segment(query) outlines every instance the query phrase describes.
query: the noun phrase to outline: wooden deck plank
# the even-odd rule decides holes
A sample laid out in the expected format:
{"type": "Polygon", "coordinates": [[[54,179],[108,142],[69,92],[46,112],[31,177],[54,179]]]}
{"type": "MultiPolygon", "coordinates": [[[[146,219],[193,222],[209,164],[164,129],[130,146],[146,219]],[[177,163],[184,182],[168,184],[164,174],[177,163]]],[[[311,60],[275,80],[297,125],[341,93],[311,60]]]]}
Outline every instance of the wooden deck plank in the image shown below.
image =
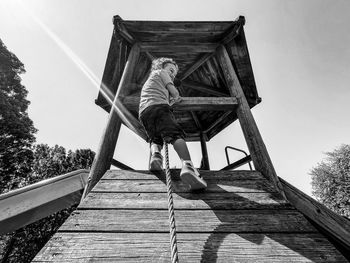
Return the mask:
{"type": "MultiPolygon", "coordinates": [[[[292,210],[178,210],[175,212],[177,232],[264,232],[314,232],[315,230],[311,225],[299,212],[292,210]]],[[[169,232],[168,211],[164,210],[80,210],[74,212],[61,227],[58,231],[63,232],[71,231],[78,232],[169,232]]]]}
{"type": "MultiPolygon", "coordinates": [[[[236,99],[232,97],[182,97],[181,101],[173,105],[172,108],[175,111],[231,111],[235,109],[238,105],[236,99]]],[[[127,96],[123,98],[122,102],[125,107],[130,110],[138,110],[140,101],[140,97],[136,96],[127,96]]]]}
{"type": "MultiPolygon", "coordinates": [[[[162,181],[158,180],[102,180],[95,187],[92,191],[95,192],[166,192],[166,185],[162,181]]],[[[205,192],[270,192],[274,192],[275,190],[267,180],[246,180],[235,181],[229,180],[225,181],[221,180],[207,180],[208,186],[205,192]]],[[[174,192],[189,192],[189,186],[181,181],[173,181],[172,183],[174,192]]]]}
{"type": "MultiPolygon", "coordinates": [[[[206,233],[190,234],[179,233],[178,238],[179,261],[193,263],[202,262],[258,262],[276,262],[280,263],[291,262],[316,262],[320,263],[331,262],[343,263],[348,261],[337,252],[331,244],[321,234],[248,234],[220,233],[210,234],[206,233]]],[[[57,233],[40,252],[32,262],[139,262],[170,262],[169,234],[135,233],[57,233]]]]}
{"type": "MultiPolygon", "coordinates": [[[[179,170],[173,170],[172,174],[175,191],[174,197],[179,256],[181,262],[348,262],[306,219],[285,200],[271,188],[271,184],[259,173],[247,171],[235,171],[201,172],[209,183],[208,192],[190,193],[179,179],[179,170]]],[[[122,171],[117,170],[108,172],[74,213],[68,219],[32,262],[169,262],[169,229],[166,188],[164,182],[164,174],[154,174],[144,171],[122,171]]]]}
{"type": "MultiPolygon", "coordinates": [[[[278,209],[293,208],[290,204],[279,196],[275,194],[267,193],[199,193],[197,194],[185,193],[173,194],[174,205],[175,209],[257,209],[278,209]]],[[[79,209],[163,209],[167,209],[167,193],[92,193],[79,205],[79,209]]]]}
{"type": "MultiPolygon", "coordinates": [[[[265,178],[259,172],[255,171],[244,170],[228,171],[211,171],[199,170],[204,179],[209,180],[209,179],[226,180],[264,180],[265,178]]],[[[110,170],[105,173],[102,179],[131,179],[135,180],[137,179],[144,180],[148,179],[155,180],[159,178],[165,178],[164,173],[156,174],[149,171],[140,170],[136,171],[116,170],[110,170]]],[[[173,179],[178,179],[180,171],[179,169],[171,169],[171,174],[173,179]]]]}

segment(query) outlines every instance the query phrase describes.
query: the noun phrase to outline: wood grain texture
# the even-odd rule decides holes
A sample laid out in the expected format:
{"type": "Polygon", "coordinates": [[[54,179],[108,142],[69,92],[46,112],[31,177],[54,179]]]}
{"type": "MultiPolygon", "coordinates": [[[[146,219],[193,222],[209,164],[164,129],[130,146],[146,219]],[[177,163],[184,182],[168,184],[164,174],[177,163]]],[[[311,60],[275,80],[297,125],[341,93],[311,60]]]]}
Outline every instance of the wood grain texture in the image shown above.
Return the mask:
{"type": "MultiPolygon", "coordinates": [[[[189,96],[197,97],[210,95],[217,96],[229,94],[229,89],[225,82],[221,66],[217,62],[214,55],[218,45],[223,44],[226,46],[232,63],[236,70],[246,96],[250,107],[255,106],[260,98],[258,96],[244,36],[242,18],[235,21],[227,21],[209,22],[203,21],[199,22],[191,21],[184,22],[154,21],[124,21],[117,15],[114,20],[116,34],[129,46],[134,43],[139,43],[143,52],[142,58],[137,65],[135,81],[141,86],[144,82],[144,78],[147,74],[151,57],[173,57],[179,66],[179,70],[178,77],[183,80],[193,80],[203,85],[202,90],[199,86],[185,87],[192,90],[189,96]],[[215,87],[212,92],[205,86],[215,87]],[[236,49],[231,49],[231,46],[237,46],[236,49]]],[[[194,127],[189,120],[182,124],[186,133],[191,134],[195,133],[195,130],[199,131],[199,127],[209,127],[217,120],[217,116],[211,114],[209,118],[198,118],[200,125],[194,127]]],[[[110,68],[122,61],[123,52],[114,54],[111,49],[108,55],[105,73],[103,77],[105,80],[112,78],[108,76],[112,71],[110,68]]],[[[222,119],[207,135],[209,140],[238,118],[235,114],[230,114],[228,118],[222,119]]],[[[99,95],[97,102],[103,109],[111,109],[99,95]]],[[[192,135],[187,138],[190,141],[200,141],[200,136],[196,135],[192,135]]],[[[108,87],[108,93],[113,97],[116,91],[108,87]]],[[[131,110],[132,116],[137,117],[136,108],[131,110]]],[[[111,45],[116,46],[116,39],[112,37],[111,45]]],[[[135,91],[130,85],[129,95],[135,91]]],[[[120,64],[122,70],[126,65],[120,64]]]]}
{"type": "MultiPolygon", "coordinates": [[[[250,192],[241,191],[238,186],[255,185],[263,181],[268,186],[272,186],[260,173],[253,171],[203,171],[202,174],[207,178],[209,185],[215,183],[232,186],[236,185],[237,189],[230,192],[223,188],[218,192],[191,193],[187,191],[174,193],[175,213],[179,253],[181,262],[346,262],[339,252],[310,224],[302,214],[290,206],[290,204],[277,193],[261,192],[257,189],[250,192]]],[[[114,170],[107,173],[97,186],[119,184],[124,190],[131,189],[125,192],[91,192],[38,255],[32,262],[169,262],[169,226],[164,179],[161,174],[155,174],[145,171],[124,171],[114,170]],[[150,188],[150,184],[164,187],[164,192],[132,192],[138,188],[150,188]]],[[[171,170],[175,186],[181,184],[178,178],[179,170],[171,170]]]]}
{"type": "MultiPolygon", "coordinates": [[[[111,110],[109,116],[106,127],[103,134],[95,157],[89,174],[87,186],[82,197],[86,197],[87,195],[100,179],[109,168],[110,167],[119,134],[123,116],[115,110],[111,110]]],[[[128,57],[128,63],[127,63],[120,81],[116,96],[115,97],[113,103],[114,105],[118,103],[118,98],[126,92],[125,89],[131,82],[133,75],[135,66],[140,54],[139,46],[134,45],[131,50],[128,57]]],[[[117,66],[115,70],[119,70],[117,66]]],[[[113,83],[113,85],[117,85],[117,83],[113,83]]]]}
{"type": "MultiPolygon", "coordinates": [[[[101,180],[99,184],[95,186],[92,191],[97,192],[166,192],[166,187],[164,183],[158,180],[118,180],[114,181],[108,180],[101,180]]],[[[269,193],[275,191],[272,185],[265,180],[243,180],[237,181],[211,180],[207,180],[208,186],[205,192],[207,193],[212,192],[216,192],[220,193],[225,192],[265,192],[269,193]]],[[[172,182],[174,192],[189,192],[189,186],[181,181],[174,181],[172,182]]]]}
{"type": "MultiPolygon", "coordinates": [[[[220,171],[210,170],[212,171],[199,170],[204,179],[209,180],[213,179],[218,180],[230,180],[234,181],[241,180],[264,180],[265,177],[263,177],[260,172],[247,170],[224,171],[220,171]]],[[[102,179],[107,180],[111,179],[112,180],[117,179],[121,180],[124,179],[129,180],[127,179],[138,180],[145,180],[149,179],[152,180],[156,180],[160,178],[165,180],[165,175],[163,172],[157,173],[153,173],[147,170],[128,171],[124,170],[108,170],[105,174],[102,179]]],[[[180,169],[170,169],[171,175],[174,180],[179,180],[180,169]]]]}
{"type": "Polygon", "coordinates": [[[140,43],[141,51],[158,52],[166,52],[187,53],[210,53],[215,51],[218,45],[219,44],[207,43],[197,43],[193,42],[185,43],[183,42],[179,43],[175,43],[163,42],[158,41],[156,42],[142,42],[140,43]]]}
{"type": "Polygon", "coordinates": [[[201,22],[193,21],[136,21],[124,20],[120,22],[131,32],[154,32],[159,33],[163,32],[174,33],[178,33],[187,32],[193,34],[193,33],[202,32],[213,33],[217,32],[222,33],[224,32],[232,26],[232,21],[199,21],[201,22]]]}
{"type": "Polygon", "coordinates": [[[182,84],[184,87],[189,88],[194,90],[199,91],[203,93],[207,93],[207,94],[216,96],[221,97],[228,97],[229,95],[229,94],[218,91],[216,87],[211,86],[200,83],[194,81],[186,80],[187,81],[183,81],[182,84]]]}
{"type": "Polygon", "coordinates": [[[241,127],[251,155],[255,168],[259,171],[269,180],[273,183],[276,190],[283,194],[283,188],[278,178],[267,150],[248,104],[237,75],[233,67],[230,59],[225,47],[224,46],[220,46],[217,53],[217,57],[223,71],[224,75],[232,96],[236,97],[238,101],[237,115],[240,121],[241,127]]]}
{"type": "MultiPolygon", "coordinates": [[[[237,105],[236,99],[231,97],[182,97],[181,101],[171,106],[176,111],[217,111],[234,110],[237,105]]],[[[122,99],[122,104],[128,108],[134,110],[139,108],[140,97],[127,96],[122,99]]],[[[124,114],[125,107],[120,107],[124,114]]],[[[119,107],[119,103],[118,106],[119,107]]]]}
{"type": "MultiPolygon", "coordinates": [[[[176,229],[178,233],[183,232],[234,232],[238,233],[259,232],[315,232],[315,230],[307,220],[298,212],[294,210],[175,210],[176,224],[176,229]]],[[[169,229],[168,216],[168,211],[164,210],[78,210],[73,213],[61,227],[58,231],[63,232],[71,231],[78,232],[161,232],[168,233],[169,229]]]]}
{"type": "MultiPolygon", "coordinates": [[[[281,199],[281,197],[275,194],[269,193],[180,193],[178,194],[173,194],[174,204],[176,210],[181,209],[206,209],[210,210],[213,209],[217,210],[222,209],[288,209],[286,208],[292,209],[291,205],[285,200],[281,199]]],[[[79,206],[79,209],[162,209],[167,210],[167,193],[95,193],[91,192],[79,206]]]]}
{"type": "MultiPolygon", "coordinates": [[[[206,263],[213,262],[264,263],[275,262],[280,263],[293,262],[304,263],[308,262],[327,263],[342,263],[349,262],[337,252],[324,237],[318,234],[249,234],[217,233],[213,234],[203,233],[191,234],[179,233],[178,238],[179,262],[197,263],[201,262],[206,263]]],[[[170,259],[169,234],[155,233],[57,233],[40,252],[32,262],[151,262],[158,262],[167,263],[170,259]]]]}
{"type": "Polygon", "coordinates": [[[319,226],[326,233],[334,239],[346,250],[350,251],[350,221],[344,217],[343,217],[332,211],[322,204],[307,195],[284,180],[280,178],[281,181],[285,190],[286,195],[290,203],[297,209],[302,213],[309,218],[319,226]]]}

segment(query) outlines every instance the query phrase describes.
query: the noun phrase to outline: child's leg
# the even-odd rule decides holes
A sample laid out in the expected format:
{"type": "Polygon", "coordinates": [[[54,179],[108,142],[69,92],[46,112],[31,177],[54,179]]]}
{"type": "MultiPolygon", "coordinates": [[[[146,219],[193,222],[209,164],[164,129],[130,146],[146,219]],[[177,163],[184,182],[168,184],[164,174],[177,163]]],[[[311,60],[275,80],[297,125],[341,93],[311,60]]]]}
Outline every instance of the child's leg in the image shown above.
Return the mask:
{"type": "Polygon", "coordinates": [[[173,146],[178,155],[181,160],[182,161],[186,160],[191,161],[191,159],[189,151],[186,143],[185,140],[180,138],[175,141],[174,140],[173,146]]]}
{"type": "Polygon", "coordinates": [[[203,189],[207,187],[207,184],[201,176],[196,168],[195,169],[191,160],[187,145],[185,141],[185,140],[180,138],[174,141],[173,144],[175,150],[178,154],[182,162],[182,167],[180,175],[181,179],[185,182],[190,185],[191,189],[194,190],[203,189]]]}
{"type": "Polygon", "coordinates": [[[163,158],[161,154],[161,152],[162,146],[154,143],[152,143],[150,147],[150,151],[149,170],[151,171],[155,171],[162,170],[163,168],[163,158]]]}
{"type": "Polygon", "coordinates": [[[162,149],[162,145],[160,145],[156,143],[152,142],[150,148],[151,148],[151,152],[152,154],[156,152],[160,153],[162,149]]]}
{"type": "Polygon", "coordinates": [[[162,170],[163,168],[163,158],[161,154],[162,146],[163,145],[156,143],[158,142],[152,142],[150,146],[150,157],[149,166],[149,170],[154,171],[162,170]]]}

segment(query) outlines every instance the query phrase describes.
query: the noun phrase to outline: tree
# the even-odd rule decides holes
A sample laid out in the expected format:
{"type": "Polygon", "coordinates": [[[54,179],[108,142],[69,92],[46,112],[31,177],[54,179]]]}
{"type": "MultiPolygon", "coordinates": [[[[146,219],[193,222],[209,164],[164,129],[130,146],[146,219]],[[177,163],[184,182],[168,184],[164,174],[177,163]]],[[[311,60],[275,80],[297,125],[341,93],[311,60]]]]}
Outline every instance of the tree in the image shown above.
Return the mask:
{"type": "Polygon", "coordinates": [[[312,177],[312,182],[313,194],[319,201],[332,210],[337,213],[350,219],[350,145],[343,144],[332,152],[326,152],[326,159],[313,168],[310,173],[312,177]]]}
{"type": "Polygon", "coordinates": [[[30,172],[33,159],[33,154],[31,148],[36,139],[34,135],[37,130],[34,127],[32,120],[28,117],[27,109],[30,102],[26,98],[28,92],[25,87],[21,84],[21,79],[19,75],[25,72],[24,65],[14,54],[9,51],[0,39],[0,193],[7,188],[17,188],[20,184],[21,180],[30,172]]]}
{"type": "MultiPolygon", "coordinates": [[[[17,230],[13,234],[1,237],[5,241],[1,242],[0,238],[0,250],[6,251],[0,256],[0,262],[30,262],[62,224],[77,206],[72,206],[29,225],[17,230]],[[2,248],[1,247],[1,243],[3,243],[2,248]]],[[[64,147],[56,145],[52,148],[46,144],[39,144],[34,147],[34,157],[32,171],[26,178],[25,185],[34,183],[49,178],[79,169],[88,169],[91,167],[95,154],[94,152],[88,149],[81,149],[74,152],[69,149],[68,153],[64,147]]]]}
{"type": "MultiPolygon", "coordinates": [[[[0,39],[0,193],[6,192],[14,189],[75,170],[80,169],[87,169],[91,166],[95,153],[88,149],[79,150],[66,152],[65,148],[58,146],[50,147],[45,144],[41,144],[34,146],[36,129],[34,128],[32,120],[28,116],[27,110],[30,102],[26,99],[28,92],[21,83],[21,79],[19,75],[25,72],[24,65],[14,54],[9,51],[0,39]]],[[[43,246],[51,237],[75,208],[73,206],[15,231],[14,233],[0,236],[0,262],[30,262],[43,246]]]]}

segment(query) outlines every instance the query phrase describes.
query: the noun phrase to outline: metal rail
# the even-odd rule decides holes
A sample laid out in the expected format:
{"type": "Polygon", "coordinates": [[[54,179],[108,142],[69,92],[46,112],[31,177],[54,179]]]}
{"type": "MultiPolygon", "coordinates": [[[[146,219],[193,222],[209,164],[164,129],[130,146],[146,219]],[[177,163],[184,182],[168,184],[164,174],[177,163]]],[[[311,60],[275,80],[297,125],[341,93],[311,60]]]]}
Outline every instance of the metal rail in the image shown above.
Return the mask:
{"type": "MultiPolygon", "coordinates": [[[[230,166],[230,162],[228,154],[228,149],[230,149],[238,151],[244,153],[246,157],[234,163],[235,164],[241,165],[245,165],[243,164],[248,163],[250,170],[253,170],[251,165],[250,162],[251,160],[250,155],[249,155],[243,150],[230,146],[226,146],[225,149],[226,158],[228,167],[230,166]],[[240,162],[241,160],[245,160],[241,162],[240,162]]],[[[235,169],[236,168],[239,167],[236,165],[235,169]]],[[[227,167],[223,168],[224,169],[227,167]]],[[[233,169],[232,167],[231,169],[233,169]]]]}

